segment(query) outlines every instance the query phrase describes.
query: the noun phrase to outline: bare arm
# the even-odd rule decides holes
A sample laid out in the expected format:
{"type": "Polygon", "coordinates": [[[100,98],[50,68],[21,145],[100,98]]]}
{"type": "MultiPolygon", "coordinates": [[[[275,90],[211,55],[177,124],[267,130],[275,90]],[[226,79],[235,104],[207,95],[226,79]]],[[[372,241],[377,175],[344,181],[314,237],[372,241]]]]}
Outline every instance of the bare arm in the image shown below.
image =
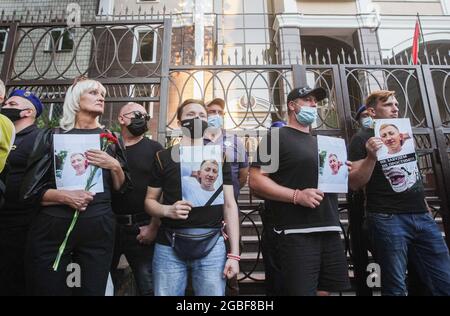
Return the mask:
{"type": "Polygon", "coordinates": [[[292,202],[293,195],[295,190],[281,186],[268,177],[267,174],[263,173],[261,169],[262,168],[252,167],[250,169],[249,185],[252,190],[259,196],[267,199],[289,203],[292,202]]]}
{"type": "Polygon", "coordinates": [[[271,179],[260,168],[254,167],[250,167],[250,173],[249,184],[251,189],[255,191],[257,195],[265,199],[266,199],[288,203],[292,203],[299,204],[305,207],[314,208],[319,206],[324,196],[323,192],[315,188],[309,188],[301,190],[296,190],[279,185],[271,179]],[[297,191],[296,197],[294,202],[294,192],[297,191]]]}
{"type": "Polygon", "coordinates": [[[355,191],[360,189],[368,183],[372,175],[377,160],[376,153],[382,145],[382,141],[378,138],[372,137],[366,142],[367,157],[361,160],[353,162],[352,169],[349,174],[349,185],[351,189],[355,191]]]}
{"type": "Polygon", "coordinates": [[[172,205],[165,205],[160,203],[160,198],[162,193],[162,189],[158,188],[148,187],[145,202],[145,211],[152,216],[159,218],[166,217],[174,219],[187,219],[189,213],[192,208],[192,204],[187,201],[178,201],[172,205]]]}
{"type": "Polygon", "coordinates": [[[248,176],[249,170],[249,168],[247,167],[243,168],[240,168],[239,171],[239,182],[240,188],[243,188],[246,184],[248,176]]]}
{"type": "Polygon", "coordinates": [[[116,159],[117,163],[117,166],[112,169],[111,170],[112,179],[113,183],[113,186],[116,191],[119,191],[125,181],[125,175],[120,165],[116,159]]]}
{"type": "MultiPolygon", "coordinates": [[[[226,228],[227,234],[229,238],[230,248],[230,253],[235,255],[239,255],[239,213],[237,204],[234,196],[233,185],[223,185],[224,195],[224,220],[226,224],[226,228]]],[[[237,261],[233,259],[227,259],[227,261],[224,270],[224,276],[230,279],[239,273],[239,265],[237,261]]]]}
{"type": "Polygon", "coordinates": [[[225,185],[223,186],[225,202],[224,203],[224,219],[226,224],[227,234],[230,240],[230,253],[238,255],[239,253],[239,213],[237,204],[234,197],[233,185],[225,185]]]}
{"type": "Polygon", "coordinates": [[[366,185],[369,181],[372,175],[376,162],[376,160],[371,159],[367,156],[366,158],[358,161],[353,162],[353,166],[352,170],[349,174],[349,185],[352,190],[356,191],[360,189],[366,185]]]}
{"type": "Polygon", "coordinates": [[[151,244],[156,238],[159,227],[161,223],[160,218],[156,217],[153,217],[148,225],[143,226],[139,227],[139,233],[136,238],[140,243],[147,244],[151,244]]]}

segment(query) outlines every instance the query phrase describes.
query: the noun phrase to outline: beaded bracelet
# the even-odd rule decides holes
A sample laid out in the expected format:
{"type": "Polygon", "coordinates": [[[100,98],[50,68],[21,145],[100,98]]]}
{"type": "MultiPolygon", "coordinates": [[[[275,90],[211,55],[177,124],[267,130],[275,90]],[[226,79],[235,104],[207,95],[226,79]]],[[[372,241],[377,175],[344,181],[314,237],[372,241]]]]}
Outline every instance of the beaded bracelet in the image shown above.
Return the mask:
{"type": "Polygon", "coordinates": [[[293,199],[293,204],[296,205],[297,204],[296,201],[297,195],[299,190],[295,189],[297,190],[294,190],[293,199]]]}
{"type": "Polygon", "coordinates": [[[240,261],[241,257],[239,255],[235,255],[230,253],[228,255],[227,253],[227,258],[230,259],[237,260],[235,261],[240,261]]]}

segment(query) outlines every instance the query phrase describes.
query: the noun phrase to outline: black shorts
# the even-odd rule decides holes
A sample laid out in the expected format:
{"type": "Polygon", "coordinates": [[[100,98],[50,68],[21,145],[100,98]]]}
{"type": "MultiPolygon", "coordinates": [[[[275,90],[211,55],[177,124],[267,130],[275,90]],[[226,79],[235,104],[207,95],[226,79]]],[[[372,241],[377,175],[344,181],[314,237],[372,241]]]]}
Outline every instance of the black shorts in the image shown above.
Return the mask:
{"type": "Polygon", "coordinates": [[[281,269],[283,276],[284,295],[311,296],[315,296],[318,291],[322,291],[337,292],[346,290],[350,288],[350,284],[348,274],[348,266],[343,243],[339,232],[318,232],[320,233],[289,234],[287,235],[281,234],[280,239],[280,259],[281,269]]]}

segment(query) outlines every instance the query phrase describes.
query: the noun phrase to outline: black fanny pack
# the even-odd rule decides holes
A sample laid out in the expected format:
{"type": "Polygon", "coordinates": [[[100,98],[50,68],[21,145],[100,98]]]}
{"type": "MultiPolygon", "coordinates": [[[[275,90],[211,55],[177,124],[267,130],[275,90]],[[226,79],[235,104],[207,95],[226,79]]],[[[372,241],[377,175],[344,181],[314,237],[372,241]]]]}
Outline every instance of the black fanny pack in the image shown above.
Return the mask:
{"type": "Polygon", "coordinates": [[[221,228],[170,228],[164,227],[164,232],[171,246],[179,257],[184,260],[192,260],[202,258],[208,255],[216,244],[221,234],[221,228]]]}

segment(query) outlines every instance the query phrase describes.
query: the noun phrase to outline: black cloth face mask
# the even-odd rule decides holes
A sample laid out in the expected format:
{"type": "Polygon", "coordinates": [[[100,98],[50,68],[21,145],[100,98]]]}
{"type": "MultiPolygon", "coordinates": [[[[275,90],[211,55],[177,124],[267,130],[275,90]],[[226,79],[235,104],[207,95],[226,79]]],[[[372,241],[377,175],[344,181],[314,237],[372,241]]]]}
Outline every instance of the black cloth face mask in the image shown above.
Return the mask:
{"type": "Polygon", "coordinates": [[[197,118],[183,120],[181,121],[181,125],[182,131],[184,135],[193,139],[195,139],[202,138],[205,132],[208,127],[208,123],[205,121],[197,117],[197,118]]]}
{"type": "Polygon", "coordinates": [[[136,136],[140,136],[144,134],[144,133],[148,131],[147,121],[148,123],[148,121],[146,117],[142,117],[138,118],[132,118],[131,121],[130,125],[127,126],[128,131],[133,135],[136,136]]]}
{"type": "Polygon", "coordinates": [[[7,108],[2,108],[0,112],[7,117],[13,122],[17,121],[21,119],[20,113],[26,109],[7,108]]]}

